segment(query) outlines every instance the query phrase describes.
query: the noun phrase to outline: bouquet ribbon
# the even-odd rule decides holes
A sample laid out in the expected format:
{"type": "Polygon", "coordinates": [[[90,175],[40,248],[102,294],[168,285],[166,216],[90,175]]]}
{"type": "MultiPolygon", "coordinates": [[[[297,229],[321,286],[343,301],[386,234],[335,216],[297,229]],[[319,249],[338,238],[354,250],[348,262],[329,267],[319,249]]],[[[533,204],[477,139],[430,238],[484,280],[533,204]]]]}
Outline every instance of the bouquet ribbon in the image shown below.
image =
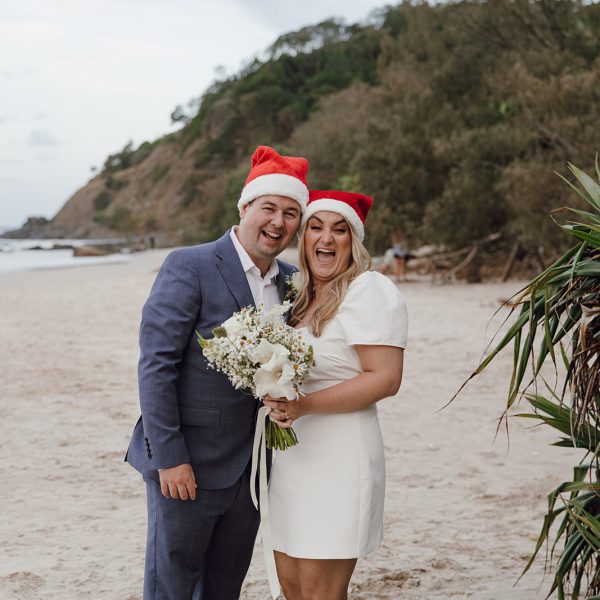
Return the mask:
{"type": "Polygon", "coordinates": [[[277,599],[280,594],[280,588],[274,556],[269,516],[267,470],[265,427],[265,419],[270,411],[270,407],[262,406],[258,412],[252,454],[250,484],[250,492],[253,503],[260,513],[260,530],[269,585],[273,600],[277,599]],[[259,485],[259,499],[256,495],[256,477],[258,468],[259,454],[260,456],[259,485]]]}

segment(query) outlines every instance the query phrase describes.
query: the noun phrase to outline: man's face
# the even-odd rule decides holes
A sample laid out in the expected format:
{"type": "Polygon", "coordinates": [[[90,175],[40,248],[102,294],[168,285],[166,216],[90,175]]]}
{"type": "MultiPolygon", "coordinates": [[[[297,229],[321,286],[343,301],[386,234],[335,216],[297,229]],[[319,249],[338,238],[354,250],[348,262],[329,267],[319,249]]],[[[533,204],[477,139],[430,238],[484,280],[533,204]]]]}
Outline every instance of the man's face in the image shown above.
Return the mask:
{"type": "Polygon", "coordinates": [[[238,238],[250,256],[261,271],[266,271],[274,258],[288,246],[298,229],[301,217],[300,206],[296,201],[288,197],[275,195],[268,195],[257,198],[250,203],[243,206],[240,212],[240,222],[236,232],[238,238]]]}

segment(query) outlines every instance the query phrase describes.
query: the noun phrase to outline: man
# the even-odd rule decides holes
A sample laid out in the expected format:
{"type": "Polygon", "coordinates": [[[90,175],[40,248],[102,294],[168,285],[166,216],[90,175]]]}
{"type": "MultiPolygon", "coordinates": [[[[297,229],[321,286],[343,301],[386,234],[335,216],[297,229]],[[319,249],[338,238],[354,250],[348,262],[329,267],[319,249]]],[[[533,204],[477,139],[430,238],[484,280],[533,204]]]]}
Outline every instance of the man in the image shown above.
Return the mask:
{"type": "Polygon", "coordinates": [[[245,306],[263,304],[267,309],[284,299],[287,277],[294,268],[275,259],[289,244],[296,233],[309,195],[305,179],[309,163],[303,158],[281,156],[271,148],[262,146],[253,153],[251,170],[238,203],[241,222],[217,241],[171,252],[161,268],[142,313],[140,333],[139,390],[142,416],[135,427],[126,460],[143,475],[147,485],[148,529],[143,600],[236,600],[249,565],[260,517],[251,502],[249,472],[258,401],[232,387],[224,375],[208,367],[196,339],[196,330],[204,337],[210,337],[214,328],[245,306]]]}

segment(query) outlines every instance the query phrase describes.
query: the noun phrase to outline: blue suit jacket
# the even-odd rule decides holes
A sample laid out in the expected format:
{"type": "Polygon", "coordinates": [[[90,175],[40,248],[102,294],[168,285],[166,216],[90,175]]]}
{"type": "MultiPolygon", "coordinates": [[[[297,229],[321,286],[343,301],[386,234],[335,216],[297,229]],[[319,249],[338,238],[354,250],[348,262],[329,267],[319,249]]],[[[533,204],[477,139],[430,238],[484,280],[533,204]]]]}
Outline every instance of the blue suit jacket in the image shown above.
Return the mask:
{"type": "MultiPolygon", "coordinates": [[[[143,310],[140,331],[140,356],[138,372],[141,416],[134,430],[127,454],[126,460],[146,478],[158,479],[158,470],[189,462],[193,466],[198,487],[202,489],[221,489],[233,485],[241,476],[250,460],[255,423],[259,403],[255,398],[234,389],[224,375],[208,367],[196,339],[196,330],[204,337],[212,337],[212,330],[244,306],[254,305],[253,297],[236,251],[228,232],[217,241],[173,251],[162,265],[143,310]]],[[[286,295],[286,277],[295,270],[291,265],[278,261],[280,271],[276,281],[281,300],[286,295]]]]}

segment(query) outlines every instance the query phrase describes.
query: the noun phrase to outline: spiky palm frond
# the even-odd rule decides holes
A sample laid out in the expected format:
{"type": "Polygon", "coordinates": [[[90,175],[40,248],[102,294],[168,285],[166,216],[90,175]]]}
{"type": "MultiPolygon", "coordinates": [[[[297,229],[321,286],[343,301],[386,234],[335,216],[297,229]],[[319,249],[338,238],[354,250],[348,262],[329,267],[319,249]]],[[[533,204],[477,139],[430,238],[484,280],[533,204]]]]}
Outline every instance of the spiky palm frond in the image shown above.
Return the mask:
{"type": "Polygon", "coordinates": [[[548,509],[534,552],[523,573],[529,569],[543,544],[549,541],[552,528],[559,522],[555,530],[550,559],[555,560],[553,581],[549,596],[556,591],[559,599],[600,598],[600,268],[600,167],[596,158],[597,181],[570,163],[569,168],[579,186],[563,178],[572,189],[590,205],[591,211],[566,208],[577,219],[561,225],[562,229],[577,240],[577,244],[511,298],[512,309],[507,321],[515,320],[455,395],[454,399],[470,379],[481,373],[498,354],[509,345],[513,345],[513,367],[504,416],[519,397],[524,397],[534,410],[518,416],[537,419],[559,431],[562,437],[554,445],[581,448],[591,459],[589,464],[575,467],[573,480],[563,483],[548,495],[548,509]],[[537,394],[537,384],[543,367],[549,360],[557,374],[561,360],[567,371],[560,394],[550,388],[550,399],[537,394]],[[535,384],[536,394],[530,391],[535,384]]]}

